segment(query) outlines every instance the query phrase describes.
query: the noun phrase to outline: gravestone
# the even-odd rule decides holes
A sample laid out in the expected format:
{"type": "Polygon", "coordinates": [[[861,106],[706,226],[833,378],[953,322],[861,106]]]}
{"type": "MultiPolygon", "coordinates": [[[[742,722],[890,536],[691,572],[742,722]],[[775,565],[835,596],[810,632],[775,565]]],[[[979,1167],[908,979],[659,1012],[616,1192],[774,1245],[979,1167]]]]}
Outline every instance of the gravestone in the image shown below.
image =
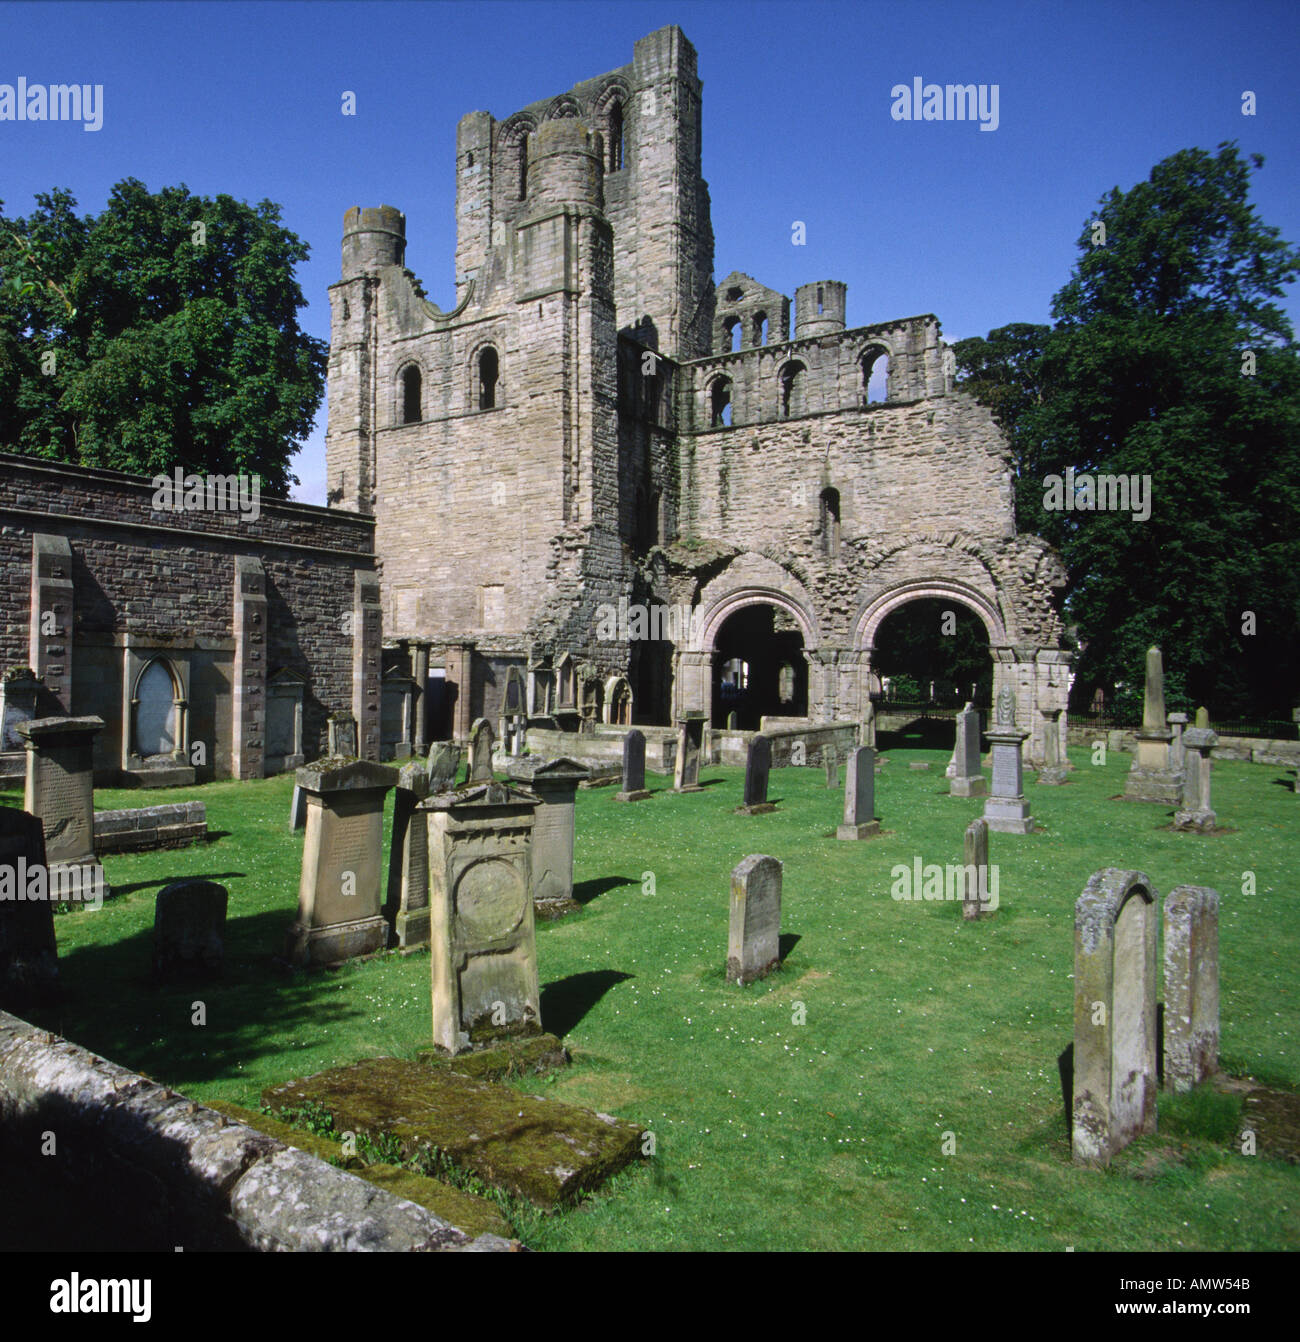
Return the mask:
{"type": "Polygon", "coordinates": [[[1139,1135],[1156,1131],[1156,892],[1149,878],[1142,872],[1109,868],[1094,873],[1076,902],[1072,1130],[1072,1160],[1090,1166],[1107,1166],[1112,1156],[1139,1135]]]}
{"type": "Polygon", "coordinates": [[[834,745],[827,745],[823,751],[826,779],[826,788],[831,789],[839,789],[839,760],[837,751],[834,745]]]}
{"type": "Polygon", "coordinates": [[[564,756],[544,763],[538,756],[511,760],[508,776],[538,798],[532,830],[530,867],[534,906],[539,915],[552,918],[578,908],[573,896],[573,875],[577,787],[589,778],[589,767],[564,756]]]}
{"type": "Polygon", "coordinates": [[[304,827],[306,819],[306,798],[300,786],[296,782],[292,792],[289,819],[289,829],[292,833],[304,827]]]}
{"type": "Polygon", "coordinates": [[[1185,765],[1185,747],[1182,737],[1189,720],[1187,713],[1169,713],[1167,719],[1173,734],[1170,746],[1170,769],[1175,773],[1183,773],[1185,765]]]}
{"type": "Polygon", "coordinates": [[[332,963],[385,948],[388,936],[383,914],[381,865],[383,812],[386,794],[397,783],[397,770],[367,761],[328,759],[297,769],[296,781],[306,798],[307,811],[297,916],[287,938],[286,957],[295,965],[332,963]]]}
{"type": "Polygon", "coordinates": [[[776,806],[767,799],[768,788],[772,762],[772,751],[770,738],[759,732],[752,737],[748,745],[744,783],[743,804],[736,812],[750,815],[768,813],[775,810],[776,806]]]}
{"type": "Polygon", "coordinates": [[[617,802],[633,802],[649,798],[651,794],[645,787],[645,760],[646,742],[644,733],[634,728],[625,734],[623,742],[623,759],[622,790],[614,797],[617,802]]]}
{"type": "Polygon", "coordinates": [[[17,731],[17,724],[35,719],[41,684],[30,667],[14,667],[5,673],[0,683],[0,752],[11,752],[23,749],[23,742],[17,731]]]}
{"type": "Polygon", "coordinates": [[[865,709],[860,732],[860,744],[875,749],[877,744],[876,735],[876,712],[874,703],[869,697],[865,709]]]}
{"type": "Polygon", "coordinates": [[[1163,667],[1160,648],[1153,646],[1147,652],[1143,718],[1142,726],[1136,734],[1135,757],[1126,781],[1124,795],[1126,800],[1176,806],[1180,800],[1182,780],[1170,767],[1170,745],[1173,735],[1165,720],[1163,667]]]}
{"type": "Polygon", "coordinates": [[[874,748],[860,745],[849,754],[845,779],[843,823],[837,827],[836,838],[842,840],[863,840],[877,836],[880,832],[879,822],[874,816],[874,780],[876,769],[874,748]]]}
{"type": "Polygon", "coordinates": [[[1203,706],[1198,708],[1196,712],[1194,725],[1198,728],[1209,729],[1210,723],[1208,709],[1203,706]]]}
{"type": "Polygon", "coordinates": [[[681,792],[692,792],[702,790],[698,780],[706,718],[704,714],[692,712],[680,718],[674,774],[674,790],[681,792]]]}
{"type": "Polygon", "coordinates": [[[432,1014],[434,1045],[454,1055],[503,1037],[541,1033],[540,1005],[530,851],[537,796],[518,787],[492,782],[432,795],[422,806],[428,822],[432,1014]]]}
{"type": "Polygon", "coordinates": [[[41,819],[45,835],[46,860],[52,879],[57,879],[65,889],[82,891],[83,897],[103,888],[103,870],[95,856],[93,844],[93,738],[105,725],[100,717],[52,717],[21,722],[17,728],[27,750],[24,808],[41,819]]]}
{"type": "Polygon", "coordinates": [[[783,864],[776,858],[752,854],[735,867],[731,876],[729,937],[726,975],[728,982],[746,984],[769,974],[780,965],[780,925],[783,864]]]}
{"type": "Polygon", "coordinates": [[[987,783],[981,769],[979,712],[970,701],[956,716],[955,742],[949,795],[963,797],[987,796],[987,783]]]}
{"type": "Polygon", "coordinates": [[[57,950],[51,899],[18,899],[16,894],[29,890],[31,872],[45,870],[46,858],[44,830],[39,817],[12,807],[0,807],[0,1008],[13,1009],[53,1001],[58,985],[57,950]]]}
{"type": "Polygon", "coordinates": [[[992,753],[992,787],[985,804],[984,817],[992,831],[1027,835],[1033,832],[1034,824],[1029,805],[1023,794],[1023,773],[1022,744],[1030,733],[1015,726],[1015,708],[1013,692],[1005,686],[998,694],[994,721],[987,733],[992,753]]]}
{"type": "Polygon", "coordinates": [[[454,786],[462,755],[462,748],[451,741],[445,742],[434,742],[430,745],[426,765],[430,791],[437,792],[446,790],[454,786]]]}
{"type": "Polygon", "coordinates": [[[328,755],[332,758],[356,758],[358,754],[357,719],[350,713],[336,713],[328,715],[327,724],[328,755]]]}
{"type": "Polygon", "coordinates": [[[988,844],[989,826],[983,818],[977,818],[967,826],[964,837],[963,920],[978,920],[982,915],[991,914],[996,909],[996,898],[990,900],[988,844]]]}
{"type": "Polygon", "coordinates": [[[1210,834],[1216,827],[1217,818],[1211,804],[1211,752],[1218,742],[1217,734],[1210,729],[1194,727],[1182,734],[1186,753],[1184,787],[1181,807],[1175,814],[1173,825],[1176,830],[1210,834]]]}
{"type": "Polygon", "coordinates": [[[493,753],[495,745],[495,736],[490,721],[485,718],[478,718],[471,726],[469,745],[469,765],[467,783],[475,783],[491,781],[493,777],[493,753]]]}
{"type": "Polygon", "coordinates": [[[429,936],[427,821],[418,808],[430,791],[428,772],[420,762],[408,761],[398,769],[390,842],[387,898],[384,913],[389,930],[388,945],[404,948],[427,943],[429,936]]]}
{"type": "Polygon", "coordinates": [[[182,880],[167,885],[156,896],[153,936],[153,972],[155,980],[162,982],[179,977],[215,976],[221,971],[224,954],[224,933],[228,907],[228,892],[224,886],[208,880],[182,880]]]}
{"type": "Polygon", "coordinates": [[[1218,922],[1220,897],[1215,889],[1180,885],[1165,898],[1163,914],[1164,944],[1164,1084],[1172,1091],[1188,1091],[1217,1073],[1220,1028],[1218,922]]]}
{"type": "Polygon", "coordinates": [[[738,715],[736,711],[732,710],[728,714],[726,723],[728,730],[738,730],[738,715]]]}
{"type": "Polygon", "coordinates": [[[1067,783],[1070,769],[1067,759],[1062,758],[1060,743],[1060,718],[1063,710],[1058,707],[1046,707],[1041,710],[1044,717],[1044,761],[1038,772],[1037,782],[1041,785],[1057,786],[1067,783]]]}

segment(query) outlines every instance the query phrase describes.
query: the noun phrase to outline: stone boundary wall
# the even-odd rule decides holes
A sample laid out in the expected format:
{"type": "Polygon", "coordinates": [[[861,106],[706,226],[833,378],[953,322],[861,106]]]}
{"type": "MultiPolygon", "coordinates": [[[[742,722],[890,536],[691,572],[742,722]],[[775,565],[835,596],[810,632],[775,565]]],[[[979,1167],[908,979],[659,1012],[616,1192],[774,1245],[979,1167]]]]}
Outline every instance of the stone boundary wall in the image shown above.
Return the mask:
{"type": "MultiPolygon", "coordinates": [[[[853,748],[859,744],[859,724],[853,720],[795,726],[769,726],[763,733],[772,741],[772,768],[792,767],[792,755],[796,741],[803,740],[805,753],[804,765],[821,766],[825,761],[825,749],[833,745],[840,761],[844,762],[853,748]]],[[[705,757],[712,764],[744,767],[747,761],[748,743],[759,733],[736,730],[714,728],[707,734],[705,757]]]]}
{"type": "Polygon", "coordinates": [[[508,1250],[518,1246],[492,1234],[474,1238],[426,1210],[238,1122],[0,1010],[0,1189],[5,1205],[37,1208],[44,1232],[58,1242],[30,1246],[125,1250],[391,1251],[508,1250]]]}
{"type": "MultiPolygon", "coordinates": [[[[1268,738],[1239,737],[1219,735],[1217,745],[1211,752],[1211,758],[1249,762],[1279,767],[1300,768],[1300,741],[1268,738]]],[[[1070,722],[1068,726],[1068,744],[1076,746],[1091,746],[1096,740],[1105,740],[1110,751],[1134,752],[1136,729],[1100,729],[1070,722]]]]}
{"type": "MultiPolygon", "coordinates": [[[[552,758],[567,757],[583,763],[607,765],[621,769],[624,736],[630,728],[602,726],[593,734],[567,732],[554,729],[529,727],[527,734],[529,754],[552,758]]],[[[671,775],[674,767],[677,735],[676,728],[636,725],[646,738],[646,769],[654,773],[671,775]]]]}
{"type": "Polygon", "coordinates": [[[207,835],[206,806],[202,801],[121,810],[96,812],[94,816],[94,847],[96,854],[129,852],[163,848],[179,848],[205,839],[207,835]]]}

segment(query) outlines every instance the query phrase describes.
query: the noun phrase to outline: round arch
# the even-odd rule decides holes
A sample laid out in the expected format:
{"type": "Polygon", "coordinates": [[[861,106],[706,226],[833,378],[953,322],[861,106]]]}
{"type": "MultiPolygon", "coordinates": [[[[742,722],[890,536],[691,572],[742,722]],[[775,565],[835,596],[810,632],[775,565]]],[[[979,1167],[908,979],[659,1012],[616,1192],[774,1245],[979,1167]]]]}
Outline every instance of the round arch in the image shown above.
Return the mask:
{"type": "Polygon", "coordinates": [[[745,607],[757,605],[771,605],[789,614],[798,624],[806,651],[815,651],[821,644],[820,634],[810,613],[797,601],[776,589],[756,585],[735,590],[717,599],[700,618],[699,651],[715,652],[717,636],[726,620],[737,611],[745,607]]]}
{"type": "Polygon", "coordinates": [[[988,634],[990,649],[1008,646],[1009,640],[1005,624],[997,607],[982,594],[965,584],[943,579],[922,579],[896,585],[867,602],[860,611],[855,623],[854,648],[861,651],[873,649],[876,634],[885,618],[899,608],[915,600],[929,598],[954,601],[973,611],[982,620],[988,634]]]}

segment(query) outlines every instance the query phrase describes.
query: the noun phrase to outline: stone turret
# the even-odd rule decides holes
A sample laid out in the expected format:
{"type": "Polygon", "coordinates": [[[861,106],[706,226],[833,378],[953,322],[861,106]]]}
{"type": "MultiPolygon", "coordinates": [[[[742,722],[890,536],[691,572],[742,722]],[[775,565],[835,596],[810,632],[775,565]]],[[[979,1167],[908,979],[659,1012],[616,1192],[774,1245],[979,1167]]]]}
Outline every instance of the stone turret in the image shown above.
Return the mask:
{"type": "Polygon", "coordinates": [[[846,284],[840,281],[826,280],[800,286],[795,292],[795,340],[841,331],[846,328],[846,284]]]}
{"type": "Polygon", "coordinates": [[[528,140],[527,185],[528,214],[534,214],[551,206],[587,205],[602,211],[604,206],[602,149],[602,138],[572,118],[545,123],[528,140]]]}
{"type": "Polygon", "coordinates": [[[376,207],[352,207],[345,212],[342,245],[342,275],[345,280],[361,274],[373,273],[386,266],[404,264],[406,240],[406,220],[402,212],[388,205],[376,207]]]}

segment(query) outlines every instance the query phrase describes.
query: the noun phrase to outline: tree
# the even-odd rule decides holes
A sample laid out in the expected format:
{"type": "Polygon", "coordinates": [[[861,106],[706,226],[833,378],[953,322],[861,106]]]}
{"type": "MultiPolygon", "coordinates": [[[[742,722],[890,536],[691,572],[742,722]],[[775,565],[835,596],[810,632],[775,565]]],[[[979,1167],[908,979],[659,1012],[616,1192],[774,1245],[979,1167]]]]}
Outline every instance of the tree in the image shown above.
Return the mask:
{"type": "Polygon", "coordinates": [[[1128,192],[1112,189],[1083,227],[1075,270],[1052,302],[1054,325],[1035,354],[1033,327],[1003,327],[983,343],[963,342],[956,352],[965,382],[992,407],[1010,436],[1017,468],[1017,523],[1059,547],[1070,573],[1066,605],[1084,640],[1073,697],[1078,708],[1101,686],[1131,714],[1140,710],[1144,648],[1158,642],[1171,675],[1170,708],[1208,703],[1222,716],[1284,708],[1295,698],[1294,668],[1300,657],[1300,370],[1291,325],[1275,301],[1300,272],[1300,252],[1259,219],[1249,197],[1250,176],[1264,161],[1223,143],[1214,155],[1196,148],[1173,154],[1128,192]],[[1140,522],[1136,512],[1063,510],[1061,506],[1066,470],[1150,481],[1150,517],[1140,522]]]}
{"type": "Polygon", "coordinates": [[[101,215],[80,217],[67,190],[37,195],[37,209],[25,219],[0,220],[0,444],[5,450],[152,475],[181,467],[188,472],[256,475],[269,494],[284,495],[296,481],[287,464],[310,429],[324,391],[326,344],[301,332],[296,314],[305,304],[293,267],[308,257],[308,246],[281,225],[279,207],[266,200],[253,207],[225,195],[194,197],[183,184],[150,194],[141,182],[129,178],[115,186],[101,215]]]}

